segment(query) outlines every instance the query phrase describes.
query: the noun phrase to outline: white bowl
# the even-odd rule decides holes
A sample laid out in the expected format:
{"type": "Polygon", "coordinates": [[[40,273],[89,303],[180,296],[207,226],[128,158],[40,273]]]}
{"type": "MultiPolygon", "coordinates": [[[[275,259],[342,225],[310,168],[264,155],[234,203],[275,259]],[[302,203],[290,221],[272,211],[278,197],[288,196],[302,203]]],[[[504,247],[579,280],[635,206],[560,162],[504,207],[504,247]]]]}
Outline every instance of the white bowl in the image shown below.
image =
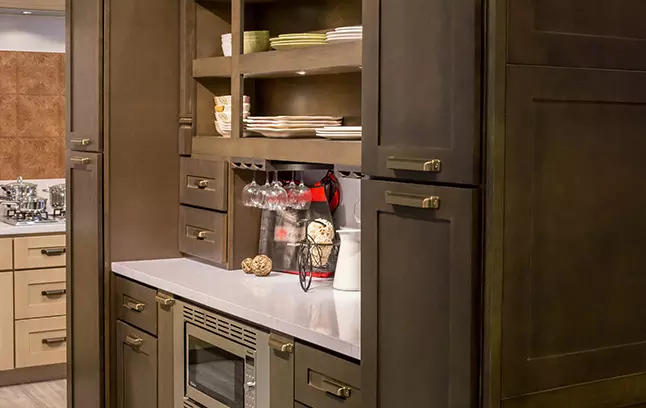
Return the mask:
{"type": "MultiPolygon", "coordinates": [[[[231,113],[232,111],[232,105],[215,105],[215,112],[222,113],[222,112],[227,113],[231,113]]],[[[244,103],[243,106],[243,112],[247,112],[246,113],[250,112],[250,104],[248,103],[244,103]]]]}
{"type": "MultiPolygon", "coordinates": [[[[215,96],[214,99],[215,105],[231,105],[231,95],[226,95],[222,96],[215,96]]],[[[244,103],[250,103],[250,97],[245,95],[243,98],[244,99],[244,103]]]]}
{"type": "MultiPolygon", "coordinates": [[[[225,123],[230,125],[232,116],[230,112],[215,112],[215,117],[218,122],[225,123]]],[[[249,114],[249,112],[245,112],[244,111],[243,116],[244,119],[248,118],[249,114]]]]}

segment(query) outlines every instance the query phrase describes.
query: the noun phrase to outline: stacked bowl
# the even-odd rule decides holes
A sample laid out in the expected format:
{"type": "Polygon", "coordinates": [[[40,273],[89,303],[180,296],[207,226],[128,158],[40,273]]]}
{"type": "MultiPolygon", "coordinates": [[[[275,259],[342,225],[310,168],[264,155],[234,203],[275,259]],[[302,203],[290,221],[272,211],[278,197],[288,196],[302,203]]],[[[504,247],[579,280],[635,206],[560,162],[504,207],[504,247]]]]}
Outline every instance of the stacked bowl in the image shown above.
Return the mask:
{"type": "MultiPolygon", "coordinates": [[[[244,54],[267,51],[269,48],[269,39],[270,35],[269,31],[246,31],[244,34],[244,54]]],[[[232,38],[231,33],[221,35],[222,45],[224,56],[232,56],[232,38]]]]}
{"type": "MultiPolygon", "coordinates": [[[[215,126],[217,132],[224,137],[230,137],[231,133],[232,107],[232,100],[230,95],[224,96],[215,96],[214,98],[215,108],[214,106],[215,126]]],[[[246,120],[250,112],[250,96],[243,96],[243,118],[246,120]]]]}

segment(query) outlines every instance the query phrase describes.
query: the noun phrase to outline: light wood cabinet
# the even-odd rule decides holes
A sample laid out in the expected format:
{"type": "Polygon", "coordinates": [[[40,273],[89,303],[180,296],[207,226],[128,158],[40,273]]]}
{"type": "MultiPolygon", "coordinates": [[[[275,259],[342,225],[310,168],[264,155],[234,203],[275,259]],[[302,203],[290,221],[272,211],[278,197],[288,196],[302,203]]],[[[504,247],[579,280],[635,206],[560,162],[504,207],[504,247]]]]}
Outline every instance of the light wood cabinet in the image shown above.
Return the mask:
{"type": "Polygon", "coordinates": [[[0,239],[0,271],[11,270],[13,267],[13,240],[10,238],[6,239],[0,239]]]}
{"type": "Polygon", "coordinates": [[[66,272],[64,268],[56,268],[54,269],[44,269],[20,271],[15,271],[14,282],[15,306],[15,318],[20,319],[37,318],[62,315],[66,314],[66,272]]]}
{"type": "Polygon", "coordinates": [[[9,272],[0,273],[0,371],[9,370],[14,368],[14,329],[13,306],[13,273],[9,272]]]}
{"type": "Polygon", "coordinates": [[[64,363],[66,359],[67,334],[66,329],[66,318],[63,316],[38,319],[33,319],[16,321],[15,326],[15,355],[17,368],[60,363],[64,363]]]}
{"type": "Polygon", "coordinates": [[[51,235],[45,236],[22,237],[14,239],[14,269],[27,269],[57,267],[66,266],[66,240],[65,235],[51,235]]]}

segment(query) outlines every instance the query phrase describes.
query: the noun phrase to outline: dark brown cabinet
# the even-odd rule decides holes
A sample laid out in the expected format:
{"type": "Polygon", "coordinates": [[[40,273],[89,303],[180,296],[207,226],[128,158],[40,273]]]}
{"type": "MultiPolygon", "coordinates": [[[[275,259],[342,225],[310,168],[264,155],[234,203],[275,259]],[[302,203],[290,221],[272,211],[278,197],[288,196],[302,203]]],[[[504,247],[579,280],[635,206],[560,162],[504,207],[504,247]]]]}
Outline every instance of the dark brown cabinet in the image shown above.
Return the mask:
{"type": "Polygon", "coordinates": [[[521,64],[645,70],[646,66],[646,28],[643,17],[646,13],[646,3],[639,0],[627,0],[619,2],[615,0],[603,0],[592,3],[586,0],[510,0],[508,6],[509,36],[509,62],[521,64]]]}
{"type": "Polygon", "coordinates": [[[103,260],[102,219],[103,221],[102,178],[103,155],[96,153],[68,151],[67,164],[67,182],[68,190],[67,212],[74,215],[67,218],[67,292],[67,317],[68,343],[67,347],[68,379],[68,398],[76,403],[76,407],[100,407],[103,400],[103,355],[100,346],[103,340],[104,326],[102,279],[103,260]]]}
{"type": "Polygon", "coordinates": [[[363,143],[362,171],[367,174],[380,177],[469,184],[479,184],[481,47],[481,4],[479,0],[414,0],[403,3],[397,0],[364,1],[363,10],[364,37],[363,56],[363,105],[362,109],[363,143]]]}
{"type": "Polygon", "coordinates": [[[116,357],[117,373],[116,377],[117,399],[116,408],[157,408],[157,338],[118,320],[116,337],[117,344],[116,357]]]}
{"type": "Polygon", "coordinates": [[[370,254],[362,258],[362,406],[367,408],[400,406],[405,401],[405,406],[466,408],[477,406],[478,387],[477,328],[475,309],[479,306],[476,251],[478,194],[476,190],[369,180],[362,180],[362,254],[370,254]]]}
{"type": "Polygon", "coordinates": [[[646,73],[637,72],[528,67],[508,67],[505,200],[504,213],[504,231],[502,341],[502,397],[512,397],[549,389],[611,378],[646,371],[646,322],[638,311],[646,308],[646,277],[643,273],[643,244],[646,240],[646,190],[641,187],[646,168],[646,137],[646,73]]]}
{"type": "Polygon", "coordinates": [[[294,402],[294,355],[295,347],[293,338],[288,338],[271,332],[269,340],[270,354],[270,402],[269,406],[272,408],[288,407],[294,402]]]}

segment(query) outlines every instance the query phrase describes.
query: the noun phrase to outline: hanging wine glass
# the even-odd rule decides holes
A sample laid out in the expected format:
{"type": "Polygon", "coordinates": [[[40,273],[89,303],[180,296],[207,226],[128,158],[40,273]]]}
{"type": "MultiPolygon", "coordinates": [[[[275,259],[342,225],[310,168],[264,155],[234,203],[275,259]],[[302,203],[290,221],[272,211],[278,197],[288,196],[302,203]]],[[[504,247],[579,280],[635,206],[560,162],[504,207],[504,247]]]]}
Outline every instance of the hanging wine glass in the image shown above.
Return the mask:
{"type": "Polygon", "coordinates": [[[256,182],[256,170],[253,174],[253,179],[251,183],[247,184],[243,189],[241,196],[243,205],[247,207],[256,207],[257,205],[255,199],[255,197],[260,187],[256,182]]]}
{"type": "Polygon", "coordinates": [[[278,172],[275,172],[275,179],[271,186],[271,187],[267,196],[267,206],[269,210],[275,211],[284,210],[286,207],[288,198],[287,193],[278,179],[278,172]]]}
{"type": "Polygon", "coordinates": [[[312,199],[312,195],[311,191],[304,183],[303,171],[301,174],[301,179],[299,184],[294,191],[294,208],[298,210],[306,210],[310,208],[312,199]]]}
{"type": "Polygon", "coordinates": [[[266,172],[266,181],[264,185],[259,188],[255,196],[256,197],[254,201],[257,207],[263,209],[269,209],[267,200],[270,193],[272,187],[270,183],[269,172],[266,172]]]}
{"type": "Polygon", "coordinates": [[[290,207],[293,208],[295,203],[294,198],[294,190],[295,192],[297,186],[295,182],[295,171],[292,171],[292,175],[291,180],[284,188],[287,193],[287,202],[286,207],[290,207]]]}

